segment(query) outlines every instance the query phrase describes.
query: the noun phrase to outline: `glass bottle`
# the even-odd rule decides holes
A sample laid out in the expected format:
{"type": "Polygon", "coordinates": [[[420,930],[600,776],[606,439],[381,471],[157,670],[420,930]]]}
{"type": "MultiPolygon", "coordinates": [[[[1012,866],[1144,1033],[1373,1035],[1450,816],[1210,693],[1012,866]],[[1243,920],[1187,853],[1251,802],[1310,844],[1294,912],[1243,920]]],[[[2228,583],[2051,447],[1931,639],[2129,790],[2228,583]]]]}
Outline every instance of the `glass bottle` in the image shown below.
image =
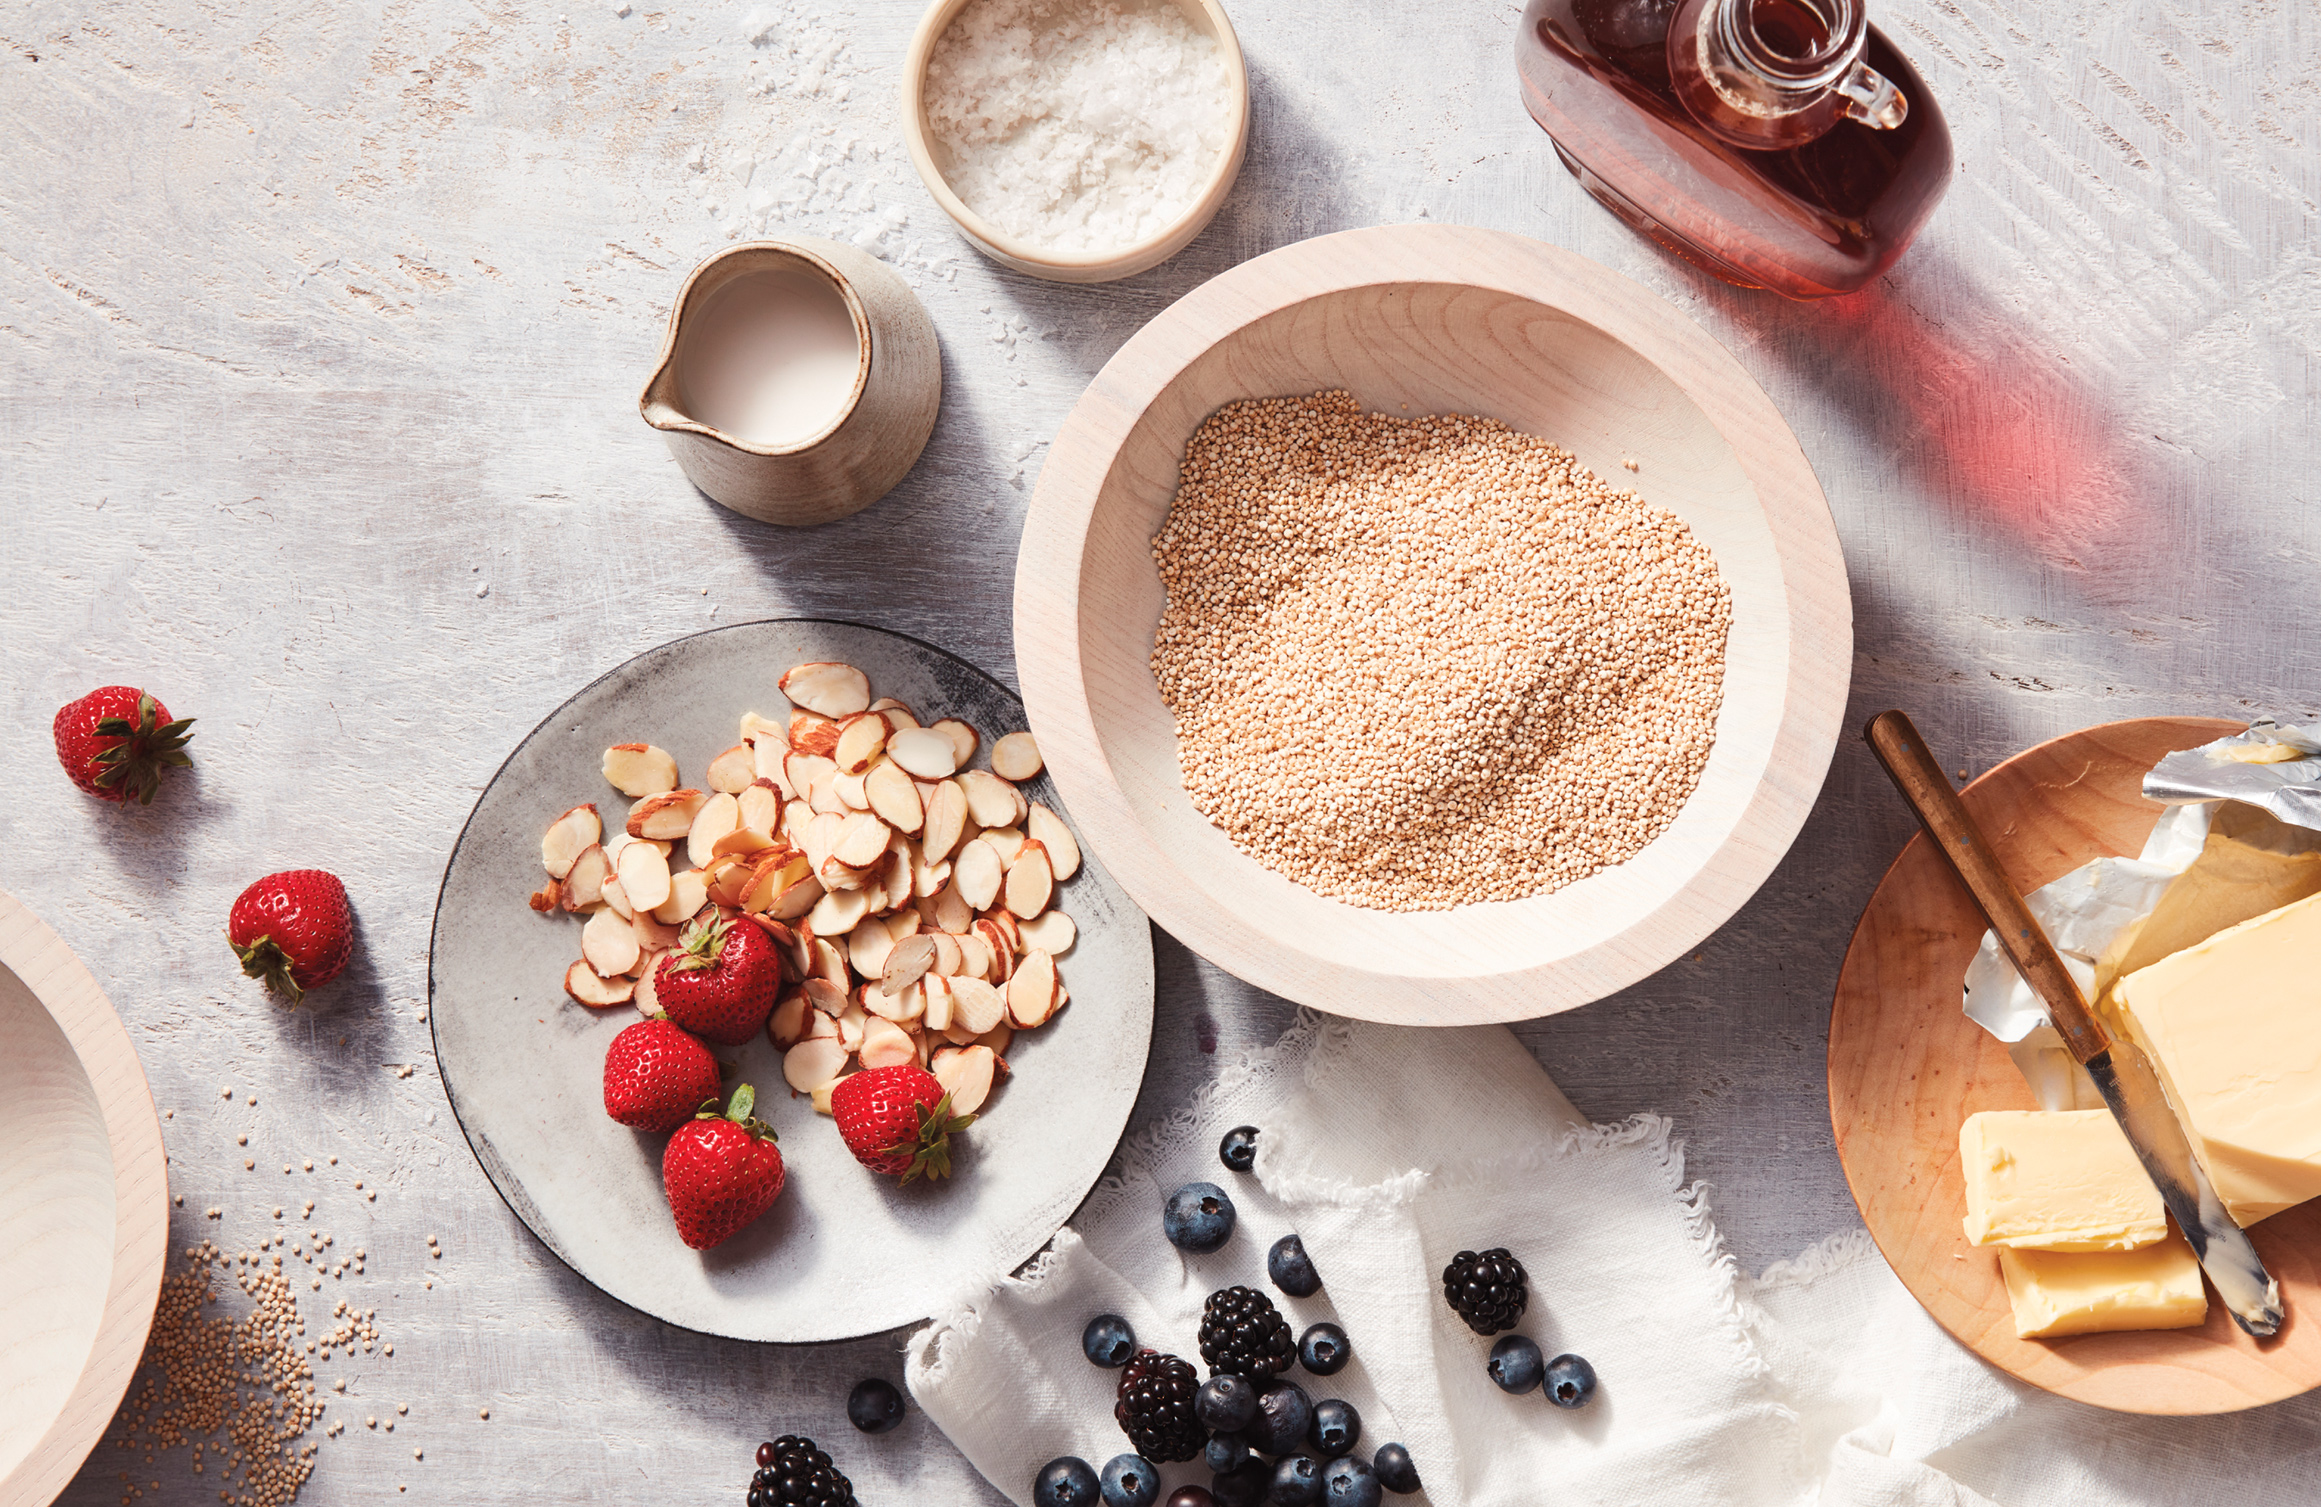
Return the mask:
{"type": "Polygon", "coordinates": [[[1862,0],[1529,0],[1518,41],[1518,65],[1526,105],[1582,185],[1628,224],[1682,258],[1734,284],[1808,300],[1856,291],[1900,257],[1947,187],[1953,160],[1948,128],[1922,77],[1866,18],[1862,0]]]}

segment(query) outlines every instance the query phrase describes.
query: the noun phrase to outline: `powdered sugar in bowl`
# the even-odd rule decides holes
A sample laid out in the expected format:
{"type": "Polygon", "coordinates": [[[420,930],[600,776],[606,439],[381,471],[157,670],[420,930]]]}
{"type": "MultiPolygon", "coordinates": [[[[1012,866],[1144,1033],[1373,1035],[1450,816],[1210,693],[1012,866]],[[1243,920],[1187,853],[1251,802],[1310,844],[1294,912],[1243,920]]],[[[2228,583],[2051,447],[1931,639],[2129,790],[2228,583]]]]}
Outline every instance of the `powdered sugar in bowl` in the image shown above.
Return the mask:
{"type": "Polygon", "coordinates": [[[1103,282],[1141,272],[1181,250],[1215,216],[1238,172],[1246,147],[1249,107],[1246,67],[1232,27],[1215,0],[937,0],[918,25],[904,69],[904,133],[915,164],[930,192],[979,250],[1010,268],[1059,282],[1103,282]]]}

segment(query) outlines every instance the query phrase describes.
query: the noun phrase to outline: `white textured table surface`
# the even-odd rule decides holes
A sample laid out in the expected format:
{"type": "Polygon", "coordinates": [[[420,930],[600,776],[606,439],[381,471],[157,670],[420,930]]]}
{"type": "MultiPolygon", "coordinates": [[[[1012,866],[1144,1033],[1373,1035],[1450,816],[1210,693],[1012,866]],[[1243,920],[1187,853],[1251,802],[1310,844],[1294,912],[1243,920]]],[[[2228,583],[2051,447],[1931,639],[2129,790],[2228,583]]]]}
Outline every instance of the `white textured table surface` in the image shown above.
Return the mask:
{"type": "MultiPolygon", "coordinates": [[[[1321,231],[1418,217],[1510,228],[1571,246],[1663,291],[1729,344],[1788,416],[1832,499],[1856,587],[1856,716],[1905,703],[1951,762],[1979,769],[2035,739],[2117,716],[2321,707],[2309,625],[2321,521],[2321,23],[2312,7],[1883,0],[1873,10],[1938,90],[1957,132],[1959,178],[1917,248],[1858,299],[1808,308],[1707,283],[1630,236],[1577,190],[1519,106],[1510,60],[1516,8],[1247,0],[1234,7],[1256,89],[1249,163],[1219,220],[1177,260],[1122,285],[1068,289],[1001,273],[965,248],[914,179],[894,133],[896,67],[917,7],[910,0],[622,13],[594,0],[560,15],[478,4],[18,3],[0,13],[0,547],[1,745],[0,873],[87,961],[126,1018],[166,1109],[183,1246],[207,1233],[242,1249],[287,1194],[279,1163],[313,1154],[317,1221],[372,1254],[347,1296],[376,1309],[396,1354],[344,1367],[355,1428],[323,1444],[306,1501],[574,1499],[740,1501],[750,1442],[789,1427],[838,1444],[866,1502],[995,1500],[919,1419],[877,1442],[846,1430],[843,1391],[861,1374],[899,1374],[892,1341],[793,1352],[706,1341],[637,1317],[577,1282],[493,1198],[445,1106],[420,1014],[430,913],[443,860],[477,790],[516,740],[570,691],[628,655],[708,623],[811,610],[917,632],[1008,676],[1013,546],[1041,449],[1088,376],[1153,311],[1236,260],[1321,231]],[[683,271],[726,239],[783,225],[862,240],[914,280],[945,341],[946,407],[923,462],[893,497],[844,524],[790,534],[727,515],[692,490],[633,407],[683,271]],[[364,937],[351,975],[293,1017],[239,978],[219,934],[233,894],[263,871],[314,863],[346,877],[364,937]],[[126,816],[80,798],[53,766],[47,723],[63,700],[114,679],[143,684],[199,723],[197,774],[126,816]],[[360,1424],[411,1404],[391,1439],[360,1424]]],[[[1797,848],[1759,897],[1693,959],[1618,997],[1522,1032],[1585,1112],[1675,1115],[1743,1264],[1756,1267],[1856,1221],[1831,1150],[1821,1074],[1827,999],[1847,932],[1909,821],[1850,738],[1797,848]]],[[[1223,1053],[1276,1036],[1288,1014],[1159,937],[1160,1022],[1140,1116],[1180,1099],[1223,1053]]],[[[215,1501],[216,1479],[102,1448],[65,1500],[117,1500],[123,1471],[162,1502],[215,1501]]]]}

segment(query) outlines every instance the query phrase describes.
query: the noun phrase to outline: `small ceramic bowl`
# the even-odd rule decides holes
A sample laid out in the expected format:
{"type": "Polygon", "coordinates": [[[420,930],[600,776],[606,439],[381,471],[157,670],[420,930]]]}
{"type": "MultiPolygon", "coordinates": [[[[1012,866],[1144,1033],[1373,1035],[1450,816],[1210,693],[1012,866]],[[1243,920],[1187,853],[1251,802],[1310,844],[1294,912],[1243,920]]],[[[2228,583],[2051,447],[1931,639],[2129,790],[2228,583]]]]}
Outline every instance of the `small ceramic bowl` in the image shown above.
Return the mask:
{"type": "Polygon", "coordinates": [[[879,500],[908,474],[930,436],[940,404],[942,382],[937,338],[932,321],[905,281],[879,259],[855,247],[818,236],[731,245],[694,268],[675,301],[660,357],[639,398],[640,413],[663,437],[689,479],[716,502],[763,522],[807,526],[842,518],[879,500]],[[719,290],[737,278],[768,271],[799,272],[829,282],[843,299],[855,328],[860,353],[850,390],[834,418],[821,430],[795,443],[767,447],[725,432],[691,414],[681,358],[695,319],[719,290]]]}
{"type": "Polygon", "coordinates": [[[925,73],[935,46],[952,21],[973,0],[936,0],[923,17],[911,41],[903,72],[903,133],[913,161],[930,194],[981,252],[1010,269],[1056,282],[1099,283],[1125,278],[1154,266],[1182,250],[1213,218],[1237,178],[1246,150],[1250,112],[1247,70],[1236,34],[1217,0],[1173,0],[1195,27],[1217,39],[1227,66],[1233,96],[1230,146],[1217,163],[1203,192],[1186,214],[1160,234],[1115,250],[1076,253],[1053,250],[1004,232],[968,208],[947,181],[938,165],[924,98],[925,73]]]}

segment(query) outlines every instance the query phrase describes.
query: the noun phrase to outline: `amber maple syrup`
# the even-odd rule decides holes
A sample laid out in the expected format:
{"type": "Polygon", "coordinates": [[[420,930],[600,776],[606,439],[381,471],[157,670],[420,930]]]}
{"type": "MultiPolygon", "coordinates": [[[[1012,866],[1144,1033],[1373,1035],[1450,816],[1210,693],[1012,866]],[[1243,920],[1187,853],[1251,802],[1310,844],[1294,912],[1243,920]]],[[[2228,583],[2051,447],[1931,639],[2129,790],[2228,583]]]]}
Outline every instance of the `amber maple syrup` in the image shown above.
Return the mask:
{"type": "Polygon", "coordinates": [[[1526,105],[1582,185],[1629,224],[1683,258],[1733,283],[1808,299],[1853,292],[1892,264],[1920,229],[1948,184],[1953,160],[1948,128],[1923,78],[1862,13],[1861,0],[1530,0],[1519,37],[1519,68],[1526,105]]]}

